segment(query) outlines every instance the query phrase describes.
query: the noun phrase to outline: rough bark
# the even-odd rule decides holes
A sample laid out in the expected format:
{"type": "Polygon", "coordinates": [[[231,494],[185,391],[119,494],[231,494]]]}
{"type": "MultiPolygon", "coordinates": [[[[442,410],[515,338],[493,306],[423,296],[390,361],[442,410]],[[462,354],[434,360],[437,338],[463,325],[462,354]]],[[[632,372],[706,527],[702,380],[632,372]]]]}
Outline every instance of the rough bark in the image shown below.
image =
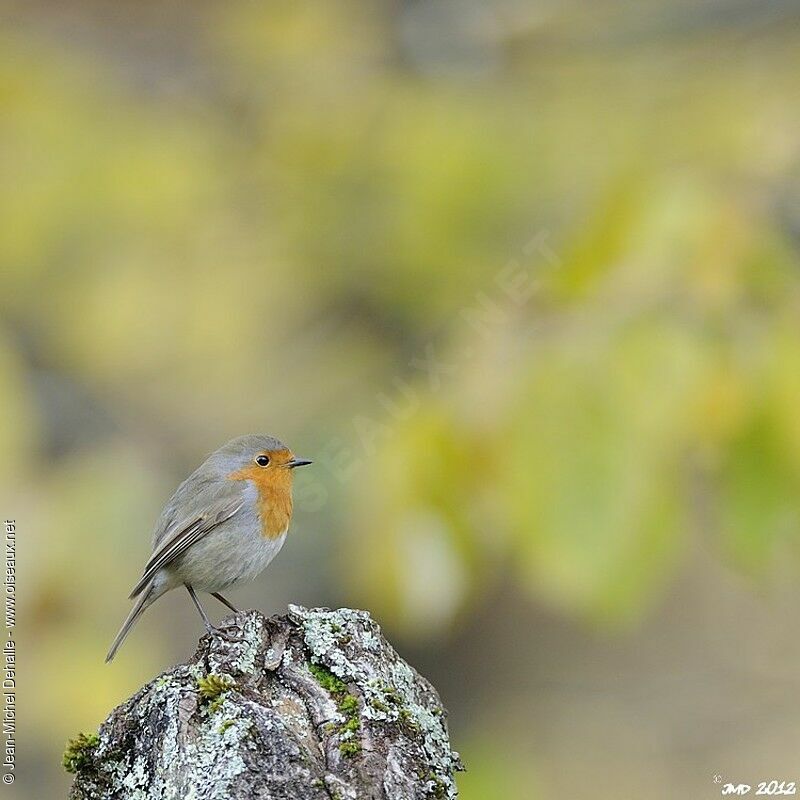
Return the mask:
{"type": "Polygon", "coordinates": [[[453,772],[461,768],[459,757],[450,747],[444,709],[434,687],[396,654],[368,613],[349,609],[329,610],[290,606],[288,615],[268,618],[253,610],[226,618],[222,627],[229,638],[204,636],[192,660],[160,675],[112,712],[99,731],[99,736],[73,754],[77,772],[70,794],[71,800],[151,799],[168,800],[245,800],[266,798],[301,800],[416,800],[457,797],[453,772]]]}

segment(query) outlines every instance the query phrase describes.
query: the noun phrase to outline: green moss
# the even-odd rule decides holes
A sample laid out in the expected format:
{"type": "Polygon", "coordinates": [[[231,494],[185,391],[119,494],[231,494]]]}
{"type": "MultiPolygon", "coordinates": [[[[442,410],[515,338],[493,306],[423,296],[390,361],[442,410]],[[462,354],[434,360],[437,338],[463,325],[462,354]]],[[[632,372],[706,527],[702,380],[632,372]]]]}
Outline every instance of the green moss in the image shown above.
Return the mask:
{"type": "Polygon", "coordinates": [[[309,669],[319,684],[325,689],[334,695],[346,692],[346,684],[322,665],[313,664],[309,664],[309,669]]]}
{"type": "Polygon", "coordinates": [[[67,772],[74,773],[86,767],[90,761],[91,752],[99,743],[99,736],[95,733],[86,734],[82,732],[73,739],[69,740],[62,758],[62,764],[67,772]]]}
{"type": "Polygon", "coordinates": [[[225,733],[225,731],[235,724],[234,720],[230,719],[225,719],[219,727],[218,732],[221,735],[225,733]]]}
{"type": "Polygon", "coordinates": [[[331,724],[325,728],[328,732],[347,737],[340,743],[339,748],[344,756],[353,757],[361,751],[361,746],[357,738],[361,725],[359,715],[359,706],[358,699],[348,692],[346,684],[325,667],[317,664],[309,664],[309,670],[319,684],[331,694],[336,701],[337,709],[344,719],[343,723],[331,724]]]}
{"type": "Polygon", "coordinates": [[[208,712],[212,714],[216,713],[224,703],[226,692],[235,686],[235,682],[228,676],[224,675],[208,674],[208,675],[197,678],[197,684],[200,695],[204,700],[209,701],[208,706],[208,712]]]}
{"type": "Polygon", "coordinates": [[[447,796],[447,785],[434,773],[432,772],[428,774],[427,779],[432,785],[428,792],[429,795],[439,800],[447,796]]]}
{"type": "Polygon", "coordinates": [[[386,683],[379,684],[379,688],[387,702],[392,705],[397,706],[402,705],[402,698],[398,690],[386,683]]]}
{"type": "Polygon", "coordinates": [[[339,744],[339,750],[344,756],[352,758],[362,751],[361,745],[357,740],[351,739],[343,741],[339,744]]]}
{"type": "Polygon", "coordinates": [[[358,711],[358,701],[356,697],[351,694],[348,694],[340,700],[338,706],[340,711],[346,716],[356,715],[358,711]]]}
{"type": "Polygon", "coordinates": [[[213,700],[217,698],[235,685],[234,681],[229,677],[225,675],[217,675],[212,673],[197,679],[197,685],[200,693],[203,698],[209,700],[213,700]]]}
{"type": "Polygon", "coordinates": [[[411,730],[415,731],[419,731],[419,725],[407,708],[401,708],[398,713],[398,717],[401,723],[411,730]]]}
{"type": "Polygon", "coordinates": [[[354,716],[346,720],[347,721],[338,727],[341,732],[347,732],[356,733],[360,728],[360,721],[358,716],[354,716]]]}

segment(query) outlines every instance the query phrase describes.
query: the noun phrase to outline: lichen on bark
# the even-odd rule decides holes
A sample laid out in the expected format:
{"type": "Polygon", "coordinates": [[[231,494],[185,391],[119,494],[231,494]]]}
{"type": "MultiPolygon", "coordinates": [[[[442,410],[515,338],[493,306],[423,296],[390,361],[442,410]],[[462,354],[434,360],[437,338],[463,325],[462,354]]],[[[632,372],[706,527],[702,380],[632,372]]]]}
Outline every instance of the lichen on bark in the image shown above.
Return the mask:
{"type": "Polygon", "coordinates": [[[231,616],[222,623],[226,636],[203,637],[193,659],[160,675],[111,713],[99,730],[97,742],[82,752],[70,800],[248,800],[255,798],[283,800],[415,800],[458,797],[453,773],[462,767],[458,754],[451,750],[444,709],[434,687],[396,654],[368,613],[349,609],[310,609],[291,605],[288,614],[267,618],[254,610],[231,616]]]}

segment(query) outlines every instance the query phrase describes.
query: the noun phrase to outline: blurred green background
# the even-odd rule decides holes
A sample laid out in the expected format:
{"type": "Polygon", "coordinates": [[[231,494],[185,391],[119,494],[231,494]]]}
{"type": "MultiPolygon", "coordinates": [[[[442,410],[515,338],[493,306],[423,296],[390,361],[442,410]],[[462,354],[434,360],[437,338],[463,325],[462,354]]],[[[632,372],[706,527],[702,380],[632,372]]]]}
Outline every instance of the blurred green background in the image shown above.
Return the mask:
{"type": "Polygon", "coordinates": [[[59,764],[65,738],[96,727],[115,704],[191,651],[202,627],[186,597],[173,592],[146,615],[110,668],[102,656],[128,608],[125,598],[148,554],[151,525],[174,486],[211,450],[240,432],[274,432],[316,465],[298,476],[294,532],[279,558],[257,583],[234,593],[237,604],[280,613],[288,602],[368,607],[403,654],[436,684],[449,710],[452,737],[470,771],[459,780],[464,800],[716,797],[715,773],[733,781],[799,780],[800,342],[800,5],[779,0],[339,2],[26,2],[0,5],[0,424],[2,508],[18,522],[21,604],[18,798],[65,797],[69,781],[59,764]]]}

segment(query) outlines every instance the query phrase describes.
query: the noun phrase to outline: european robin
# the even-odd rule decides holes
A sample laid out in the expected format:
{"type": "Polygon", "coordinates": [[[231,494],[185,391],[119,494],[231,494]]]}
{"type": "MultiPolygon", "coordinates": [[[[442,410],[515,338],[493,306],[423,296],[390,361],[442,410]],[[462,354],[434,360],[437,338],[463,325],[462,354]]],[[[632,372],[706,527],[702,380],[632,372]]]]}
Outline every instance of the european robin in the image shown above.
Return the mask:
{"type": "Polygon", "coordinates": [[[196,591],[206,591],[233,611],[238,610],[219,593],[237,583],[253,579],[266,568],[284,544],[292,515],[292,491],[293,469],[313,462],[298,458],[280,441],[268,435],[245,435],[232,440],[210,455],[177,489],[164,508],[155,526],[152,554],[130,596],[136,602],[116,637],[106,657],[109,662],[145,609],[167,591],[182,586],[187,589],[209,633],[217,633],[197,598],[196,591]]]}

